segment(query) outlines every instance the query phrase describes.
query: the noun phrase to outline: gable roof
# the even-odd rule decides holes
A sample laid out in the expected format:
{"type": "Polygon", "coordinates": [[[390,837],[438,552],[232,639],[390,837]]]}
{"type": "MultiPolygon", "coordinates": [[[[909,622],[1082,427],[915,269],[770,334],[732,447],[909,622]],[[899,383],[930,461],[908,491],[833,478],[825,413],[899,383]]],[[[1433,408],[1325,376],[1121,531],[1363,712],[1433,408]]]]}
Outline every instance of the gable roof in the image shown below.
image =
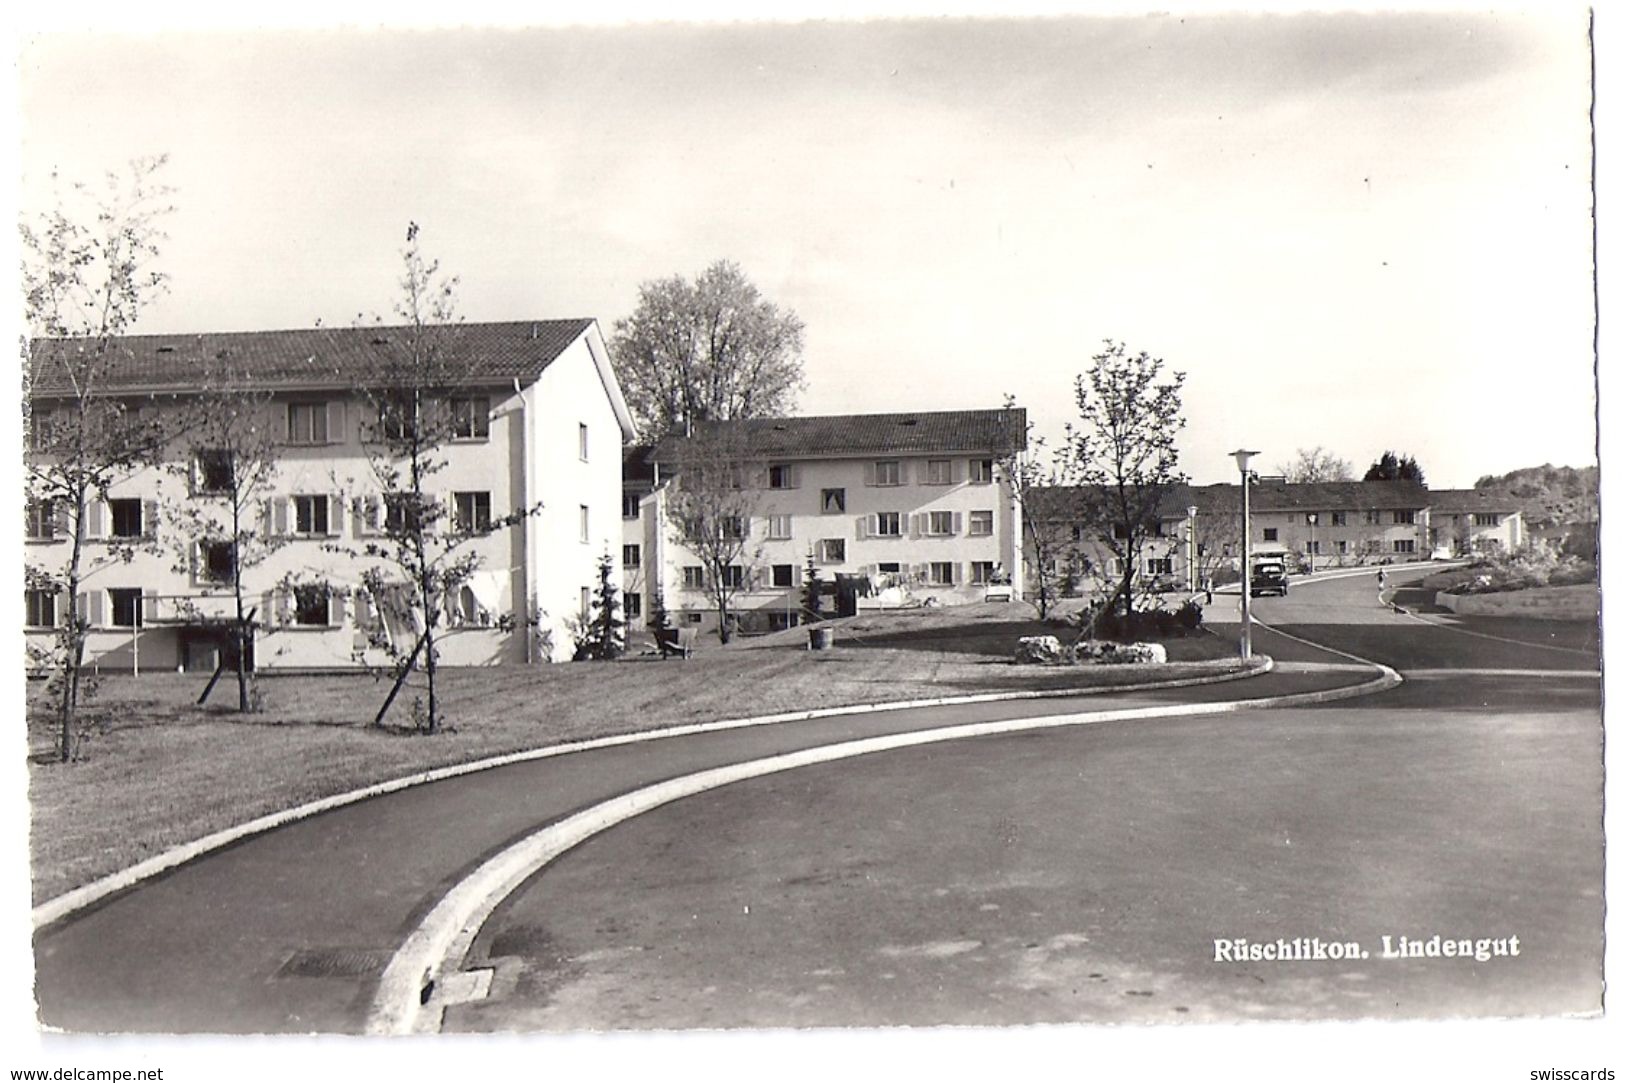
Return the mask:
{"type": "MultiPolygon", "coordinates": [[[[378,351],[400,341],[409,329],[402,325],[191,334],[123,336],[113,341],[122,356],[109,369],[104,389],[118,393],[185,392],[199,388],[199,375],[209,363],[224,357],[257,388],[288,391],[348,388],[373,368],[378,351]]],[[[468,386],[532,384],[553,361],[594,325],[593,319],[576,319],[451,325],[453,348],[469,356],[468,386]]],[[[74,348],[74,340],[35,339],[30,348],[31,394],[48,397],[69,392],[62,366],[51,363],[58,350],[74,348]]]]}
{"type": "MultiPolygon", "coordinates": [[[[998,456],[1026,448],[1026,410],[1015,408],[1009,410],[927,411],[751,419],[711,423],[696,428],[697,438],[715,432],[762,458],[799,459],[962,453],[983,453],[998,456]]],[[[659,462],[680,462],[690,438],[679,436],[662,439],[650,456],[659,462]]]]}
{"type": "Polygon", "coordinates": [[[1460,490],[1429,490],[1434,511],[1446,513],[1485,512],[1512,514],[1521,510],[1519,501],[1507,494],[1474,489],[1460,490]]]}
{"type": "MultiPolygon", "coordinates": [[[[1295,483],[1264,481],[1251,484],[1250,508],[1254,515],[1270,513],[1424,509],[1434,504],[1433,495],[1425,487],[1410,481],[1295,483]]],[[[1160,499],[1159,514],[1163,520],[1183,520],[1189,506],[1197,506],[1198,515],[1220,513],[1241,514],[1241,489],[1239,483],[1200,485],[1181,484],[1169,488],[1160,499]]],[[[1080,487],[1060,487],[1044,490],[1044,499],[1057,510],[1077,508],[1083,491],[1080,487]]]]}

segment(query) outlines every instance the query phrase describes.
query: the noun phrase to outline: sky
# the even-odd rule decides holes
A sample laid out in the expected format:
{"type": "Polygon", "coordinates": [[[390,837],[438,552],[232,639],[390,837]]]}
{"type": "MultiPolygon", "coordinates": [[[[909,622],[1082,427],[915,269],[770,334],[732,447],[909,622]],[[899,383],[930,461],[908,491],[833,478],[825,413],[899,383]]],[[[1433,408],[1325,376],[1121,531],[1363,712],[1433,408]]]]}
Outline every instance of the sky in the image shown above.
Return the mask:
{"type": "Polygon", "coordinates": [[[419,222],[424,247],[461,278],[461,311],[470,321],[593,316],[609,331],[636,306],[638,283],[735,259],[766,296],[806,321],[804,413],[996,407],[1011,393],[1051,439],[1074,414],[1073,381],[1110,338],[1188,374],[1181,467],[1199,482],[1232,477],[1231,449],[1250,446],[1268,471],[1302,447],[1325,446],[1362,470],[1386,447],[1414,454],[1435,486],[1458,486],[1519,466],[1594,462],[1588,24],[1581,9],[1533,18],[1480,14],[1192,15],[417,29],[44,32],[22,41],[19,101],[23,207],[45,205],[51,175],[90,180],[136,156],[164,153],[177,211],[168,221],[171,292],[142,316],[144,331],[256,330],[388,314],[406,222],[419,222]]]}

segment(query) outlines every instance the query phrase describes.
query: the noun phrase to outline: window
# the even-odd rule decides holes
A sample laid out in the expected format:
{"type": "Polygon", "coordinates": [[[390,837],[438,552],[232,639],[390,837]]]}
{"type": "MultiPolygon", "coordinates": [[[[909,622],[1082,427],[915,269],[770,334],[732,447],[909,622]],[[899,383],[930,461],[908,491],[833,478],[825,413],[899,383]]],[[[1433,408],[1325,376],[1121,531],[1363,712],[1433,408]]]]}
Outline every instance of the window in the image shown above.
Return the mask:
{"type": "Polygon", "coordinates": [[[637,568],[641,566],[641,550],[638,544],[624,544],[622,548],[622,563],[624,568],[637,568]]]}
{"type": "Polygon", "coordinates": [[[640,619],[642,615],[642,595],[637,592],[629,592],[624,595],[625,617],[630,620],[640,619]]]}
{"type": "Polygon", "coordinates": [[[1263,541],[1278,541],[1278,528],[1263,528],[1263,541]]]}
{"type": "Polygon", "coordinates": [[[489,436],[490,402],[487,397],[472,397],[470,398],[454,398],[450,402],[453,440],[487,440],[489,436]]]}
{"type": "Polygon", "coordinates": [[[683,569],[683,589],[702,589],[706,586],[703,566],[693,565],[685,565],[683,569]]]}
{"type": "Polygon", "coordinates": [[[415,433],[416,408],[409,397],[405,395],[381,401],[378,406],[378,432],[384,441],[402,442],[409,440],[415,433]]]}
{"type": "Polygon", "coordinates": [[[1347,526],[1347,512],[1335,511],[1330,513],[1330,524],[1333,526],[1347,526]]]}
{"type": "Polygon", "coordinates": [[[975,585],[986,585],[992,582],[994,565],[993,561],[975,561],[970,563],[970,584],[975,585]]]}
{"type": "Polygon", "coordinates": [[[745,570],[741,565],[727,565],[722,570],[722,583],[724,587],[732,589],[742,589],[746,583],[745,570]]]}
{"type": "Polygon", "coordinates": [[[1365,522],[1369,525],[1375,525],[1380,523],[1380,513],[1374,509],[1365,511],[1365,522]]]}
{"type": "Polygon", "coordinates": [[[622,503],[622,514],[624,519],[636,519],[640,517],[640,511],[641,495],[636,493],[623,494],[622,503]]]}
{"type": "Polygon", "coordinates": [[[1347,555],[1348,551],[1348,543],[1346,539],[1341,539],[1336,542],[1337,552],[1340,555],[1347,555]]]}
{"type": "Polygon", "coordinates": [[[703,614],[691,611],[683,613],[683,619],[685,623],[692,625],[700,625],[703,621],[703,614]]]}
{"type": "Polygon", "coordinates": [[[1146,572],[1150,575],[1171,575],[1173,570],[1173,562],[1171,558],[1148,558],[1146,562],[1146,572]]]}
{"type": "Polygon", "coordinates": [[[387,533],[400,535],[410,533],[418,529],[422,521],[420,505],[417,495],[410,493],[391,493],[384,496],[385,517],[384,528],[387,533]]]}
{"type": "Polygon", "coordinates": [[[489,491],[463,491],[454,493],[454,528],[461,533],[488,533],[492,527],[492,516],[491,497],[489,491]]]}
{"type": "Polygon", "coordinates": [[[846,509],[845,488],[826,488],[821,491],[821,499],[820,506],[823,513],[844,513],[846,509]]]}
{"type": "Polygon", "coordinates": [[[1397,510],[1393,512],[1393,522],[1396,524],[1414,524],[1415,520],[1415,514],[1414,510],[1397,510]]]}
{"type": "Polygon", "coordinates": [[[773,515],[768,517],[768,540],[788,540],[792,538],[793,518],[789,515],[773,515]]]}
{"type": "Polygon", "coordinates": [[[113,588],[108,591],[111,608],[111,626],[126,628],[137,628],[141,626],[142,592],[139,588],[113,588]]]}
{"type": "Polygon", "coordinates": [[[324,444],[328,442],[327,408],[325,403],[294,402],[287,404],[287,439],[289,443],[305,445],[324,444]]]}
{"type": "Polygon", "coordinates": [[[785,612],[772,611],[768,615],[769,631],[783,631],[799,626],[799,613],[793,611],[785,612]]]}
{"type": "Polygon", "coordinates": [[[953,586],[955,581],[954,572],[954,564],[950,562],[932,562],[929,566],[929,580],[932,585],[947,586],[953,586]]]}
{"type": "Polygon", "coordinates": [[[769,489],[787,490],[795,488],[795,471],[792,465],[784,464],[770,465],[768,472],[769,489]]]}
{"type": "Polygon", "coordinates": [[[927,533],[934,536],[946,536],[954,533],[954,513],[946,511],[933,511],[928,514],[927,533]]]}
{"type": "Polygon", "coordinates": [[[1474,513],[1472,517],[1473,525],[1481,527],[1494,527],[1500,524],[1500,513],[1474,513]]]}
{"type": "Polygon", "coordinates": [[[990,459],[978,459],[970,461],[970,482],[978,484],[992,484],[994,460],[990,459]]]}
{"type": "Polygon", "coordinates": [[[588,425],[581,422],[578,426],[578,445],[579,457],[581,461],[585,462],[589,460],[589,444],[588,425]]]}
{"type": "Polygon", "coordinates": [[[52,497],[28,502],[26,510],[26,537],[33,540],[48,540],[54,538],[56,533],[56,502],[52,497]]]}
{"type": "Polygon", "coordinates": [[[54,440],[52,410],[40,408],[33,408],[28,415],[30,449],[36,451],[47,451],[54,440]]]}
{"type": "Polygon", "coordinates": [[[584,621],[588,617],[591,611],[591,593],[589,587],[583,586],[579,590],[580,604],[580,613],[584,621]]]}
{"type": "Polygon", "coordinates": [[[772,566],[771,573],[771,581],[773,587],[780,588],[790,587],[794,585],[794,566],[789,564],[777,564],[772,566]]]}
{"type": "Polygon", "coordinates": [[[874,463],[874,485],[879,486],[896,486],[902,484],[901,462],[897,460],[882,460],[874,463]]]}
{"type": "Polygon", "coordinates": [[[201,493],[223,493],[231,490],[234,482],[234,465],[231,451],[222,449],[198,450],[194,463],[194,488],[201,493]]]}
{"type": "Polygon", "coordinates": [[[300,495],[293,497],[295,528],[295,533],[300,535],[315,536],[325,536],[330,534],[329,499],[326,495],[300,495]]]}
{"type": "Polygon", "coordinates": [[[1415,541],[1410,539],[1396,539],[1393,544],[1395,553],[1415,553],[1415,541]]]}
{"type": "Polygon", "coordinates": [[[200,578],[206,581],[219,582],[229,582],[233,577],[236,566],[236,555],[234,542],[218,540],[207,540],[199,543],[199,566],[200,578]]]}
{"type": "Polygon", "coordinates": [[[1308,551],[1313,555],[1321,555],[1321,542],[1318,538],[1308,543],[1308,551]]]}
{"type": "Polygon", "coordinates": [[[953,479],[953,460],[941,459],[934,459],[927,462],[927,484],[938,485],[944,485],[951,484],[953,479]]]}
{"type": "Polygon", "coordinates": [[[1119,540],[1127,540],[1129,537],[1129,529],[1127,524],[1119,522],[1113,524],[1113,538],[1119,540]]]}
{"type": "Polygon", "coordinates": [[[735,515],[727,515],[719,518],[718,523],[718,534],[720,538],[727,540],[739,540],[745,538],[748,532],[747,522],[743,517],[735,515]]]}
{"type": "Polygon", "coordinates": [[[877,572],[883,574],[901,574],[901,564],[898,562],[882,562],[877,565],[877,572]]]}
{"type": "Polygon", "coordinates": [[[987,536],[993,534],[993,512],[989,510],[978,510],[970,512],[968,535],[976,536],[987,536]]]}
{"type": "Polygon", "coordinates": [[[876,536],[887,537],[901,537],[901,514],[894,511],[877,513],[874,520],[874,532],[876,536]]]}
{"type": "Polygon", "coordinates": [[[590,514],[588,505],[579,505],[579,540],[583,543],[588,543],[590,538],[590,514]]]}
{"type": "Polygon", "coordinates": [[[111,518],[111,533],[114,538],[137,538],[143,535],[143,502],[138,499],[113,499],[108,502],[111,518]]]}
{"type": "Polygon", "coordinates": [[[57,592],[53,590],[33,589],[25,591],[26,624],[31,627],[54,627],[57,623],[56,604],[57,592]]]}
{"type": "Polygon", "coordinates": [[[833,539],[821,539],[818,543],[818,559],[820,563],[831,564],[845,563],[845,540],[838,538],[833,539]]]}

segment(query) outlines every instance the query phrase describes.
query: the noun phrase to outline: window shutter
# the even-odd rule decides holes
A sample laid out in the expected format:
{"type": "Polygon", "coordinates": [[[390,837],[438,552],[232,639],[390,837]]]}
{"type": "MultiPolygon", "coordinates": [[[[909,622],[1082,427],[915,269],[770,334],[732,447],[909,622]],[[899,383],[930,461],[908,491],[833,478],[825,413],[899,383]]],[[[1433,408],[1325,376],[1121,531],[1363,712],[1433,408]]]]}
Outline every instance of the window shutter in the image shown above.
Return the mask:
{"type": "Polygon", "coordinates": [[[914,513],[909,515],[909,521],[910,537],[916,539],[920,538],[922,531],[922,523],[923,513],[914,513]]]}
{"type": "Polygon", "coordinates": [[[267,626],[273,625],[277,616],[276,606],[277,594],[275,590],[263,592],[259,609],[261,623],[267,626]]]}
{"type": "Polygon", "coordinates": [[[800,564],[792,565],[792,585],[798,587],[803,585],[803,568],[800,564]]]}
{"type": "Polygon", "coordinates": [[[876,485],[876,463],[872,461],[864,463],[864,482],[866,486],[872,487],[876,485]]]}
{"type": "Polygon", "coordinates": [[[290,606],[289,591],[279,589],[274,592],[274,599],[276,620],[279,625],[284,625],[289,622],[290,612],[290,606]]]}
{"type": "Polygon", "coordinates": [[[335,589],[329,589],[329,618],[328,622],[330,626],[341,627],[345,624],[345,605],[346,597],[343,591],[335,589]]]}
{"type": "Polygon", "coordinates": [[[963,480],[964,474],[965,463],[959,459],[950,460],[950,481],[955,484],[959,483],[963,480]]]}
{"type": "Polygon", "coordinates": [[[274,524],[273,499],[266,498],[261,501],[261,524],[263,537],[268,540],[275,536],[274,524]]]}
{"type": "Polygon", "coordinates": [[[158,596],[155,588],[144,588],[142,596],[142,624],[148,624],[155,623],[158,619],[158,596]]]}
{"type": "Polygon", "coordinates": [[[75,596],[73,609],[78,618],[82,621],[88,621],[89,617],[89,596],[88,592],[81,592],[75,596]]]}
{"type": "Polygon", "coordinates": [[[327,536],[334,537],[340,536],[342,532],[343,514],[344,503],[342,497],[336,494],[328,496],[328,513],[327,536]]]}
{"type": "Polygon", "coordinates": [[[342,444],[347,442],[348,436],[346,426],[346,403],[342,400],[332,400],[327,403],[327,443],[332,444],[342,444]]]}
{"type": "Polygon", "coordinates": [[[58,591],[51,594],[54,612],[55,622],[58,627],[68,627],[70,615],[74,610],[72,605],[64,604],[62,592],[58,591]]]}
{"type": "Polygon", "coordinates": [[[858,516],[855,521],[855,537],[860,540],[867,538],[871,532],[872,516],[858,516]]]}
{"type": "Polygon", "coordinates": [[[963,517],[961,512],[953,512],[951,519],[951,533],[955,535],[961,534],[963,530],[963,517]]]}
{"type": "Polygon", "coordinates": [[[910,461],[905,459],[898,462],[898,485],[909,485],[910,477],[910,461]]]}
{"type": "Polygon", "coordinates": [[[68,511],[66,501],[54,498],[46,498],[51,500],[52,506],[51,513],[53,537],[68,537],[70,532],[68,511]]]}
{"type": "Polygon", "coordinates": [[[93,627],[101,627],[105,621],[105,592],[101,590],[93,590],[88,592],[88,622],[93,627]]]}
{"type": "Polygon", "coordinates": [[[198,583],[198,575],[200,560],[200,543],[193,542],[188,547],[188,570],[189,580],[193,586],[198,583]]]}
{"type": "Polygon", "coordinates": [[[789,488],[794,489],[799,488],[800,478],[800,472],[799,465],[791,464],[786,468],[789,475],[789,488]]]}
{"type": "Polygon", "coordinates": [[[928,564],[915,564],[913,567],[912,576],[915,581],[920,582],[926,581],[929,577],[930,568],[928,564]]]}
{"type": "Polygon", "coordinates": [[[285,497],[272,498],[274,532],[278,537],[289,535],[289,499],[285,497]]]}
{"type": "Polygon", "coordinates": [[[93,497],[86,501],[85,512],[86,523],[85,536],[91,538],[102,538],[105,534],[104,521],[105,523],[104,506],[102,501],[93,497]]]}
{"type": "Polygon", "coordinates": [[[157,500],[145,500],[143,504],[143,513],[142,530],[143,536],[149,539],[156,539],[158,530],[159,516],[159,505],[157,500]]]}

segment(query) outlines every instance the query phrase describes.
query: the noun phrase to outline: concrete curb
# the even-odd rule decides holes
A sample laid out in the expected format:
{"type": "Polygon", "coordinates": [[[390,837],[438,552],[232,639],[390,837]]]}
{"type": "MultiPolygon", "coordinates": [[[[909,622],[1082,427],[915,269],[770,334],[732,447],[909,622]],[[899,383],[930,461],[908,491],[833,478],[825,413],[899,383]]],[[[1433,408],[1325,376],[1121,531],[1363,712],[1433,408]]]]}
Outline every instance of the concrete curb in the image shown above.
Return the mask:
{"type": "Polygon", "coordinates": [[[845,706],[681,725],[546,746],[424,771],[323,798],[229,827],[168,850],[39,904],[32,911],[33,928],[38,931],[97,903],[198,858],[242,840],[350,804],[421,785],[504,766],[561,755],[668,738],[868,712],[1031,699],[1060,698],[1116,692],[1133,692],[1214,684],[1263,675],[1274,666],[1266,656],[1254,664],[1227,674],[1083,689],[1023,691],[845,706]]]}
{"type": "Polygon", "coordinates": [[[445,894],[403,942],[380,978],[365,1030],[368,1035],[405,1034],[438,1030],[444,1005],[434,997],[444,974],[456,972],[494,908],[552,860],[595,835],[640,814],[686,797],[733,783],[806,766],[878,752],[952,740],[1113,721],[1218,715],[1253,709],[1318,704],[1370,694],[1398,685],[1402,678],[1389,667],[1368,663],[1381,672],[1375,679],[1343,688],[1207,704],[1178,704],[975,723],[846,741],[704,770],[629,791],[534,832],[482,864],[445,894]]]}

